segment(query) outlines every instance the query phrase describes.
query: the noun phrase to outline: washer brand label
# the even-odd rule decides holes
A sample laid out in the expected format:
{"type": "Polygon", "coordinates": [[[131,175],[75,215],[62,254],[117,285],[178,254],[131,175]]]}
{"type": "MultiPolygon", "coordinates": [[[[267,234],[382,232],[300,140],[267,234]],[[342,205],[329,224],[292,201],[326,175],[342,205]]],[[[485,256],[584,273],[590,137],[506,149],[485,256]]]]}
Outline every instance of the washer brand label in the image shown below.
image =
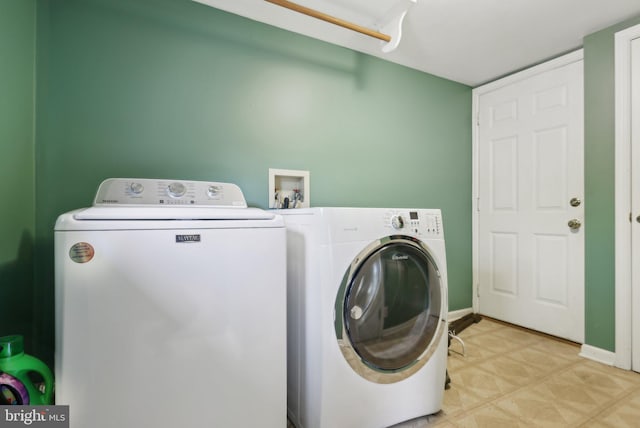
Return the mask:
{"type": "Polygon", "coordinates": [[[41,427],[46,427],[69,428],[69,405],[52,405],[50,406],[0,406],[0,427],[16,427],[20,426],[41,427]]]}
{"type": "Polygon", "coordinates": [[[190,235],[176,235],[176,243],[201,242],[201,235],[199,234],[192,234],[190,235]]]}
{"type": "Polygon", "coordinates": [[[69,256],[74,262],[79,263],[86,263],[92,260],[95,254],[94,248],[91,244],[84,242],[80,242],[75,244],[70,248],[69,252],[69,256]]]}
{"type": "Polygon", "coordinates": [[[403,254],[402,254],[397,253],[392,256],[392,260],[396,261],[403,260],[408,260],[409,257],[407,255],[403,254]]]}

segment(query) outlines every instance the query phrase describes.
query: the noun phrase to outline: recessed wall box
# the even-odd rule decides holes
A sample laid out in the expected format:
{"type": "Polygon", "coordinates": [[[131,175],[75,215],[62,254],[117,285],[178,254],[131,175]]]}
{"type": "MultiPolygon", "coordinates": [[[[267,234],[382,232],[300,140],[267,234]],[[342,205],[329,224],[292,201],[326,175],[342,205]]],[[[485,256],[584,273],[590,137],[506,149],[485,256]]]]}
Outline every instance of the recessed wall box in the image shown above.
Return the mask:
{"type": "Polygon", "coordinates": [[[269,208],[306,208],[310,207],[310,171],[275,169],[269,168],[269,208]]]}

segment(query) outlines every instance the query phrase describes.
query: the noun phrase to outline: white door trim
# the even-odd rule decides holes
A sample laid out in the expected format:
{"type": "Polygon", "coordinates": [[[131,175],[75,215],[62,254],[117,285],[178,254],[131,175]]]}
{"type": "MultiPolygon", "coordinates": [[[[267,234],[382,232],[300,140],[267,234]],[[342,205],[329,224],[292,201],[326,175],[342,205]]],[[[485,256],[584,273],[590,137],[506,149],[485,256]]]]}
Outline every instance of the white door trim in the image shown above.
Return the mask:
{"type": "Polygon", "coordinates": [[[631,369],[631,359],[632,333],[631,329],[632,309],[631,299],[632,295],[631,272],[631,224],[628,217],[631,210],[631,96],[630,49],[632,40],[640,37],[640,25],[636,25],[615,34],[615,291],[615,344],[616,366],[627,370],[631,369]]]}
{"type": "Polygon", "coordinates": [[[583,48],[549,61],[473,89],[472,94],[472,140],[473,144],[472,151],[472,266],[472,278],[473,308],[474,312],[478,312],[479,306],[478,297],[478,271],[479,243],[478,239],[479,229],[478,201],[479,195],[479,134],[478,130],[479,126],[478,120],[479,116],[479,100],[482,95],[500,88],[531,77],[541,73],[565,66],[578,61],[583,60],[584,55],[583,48]]]}

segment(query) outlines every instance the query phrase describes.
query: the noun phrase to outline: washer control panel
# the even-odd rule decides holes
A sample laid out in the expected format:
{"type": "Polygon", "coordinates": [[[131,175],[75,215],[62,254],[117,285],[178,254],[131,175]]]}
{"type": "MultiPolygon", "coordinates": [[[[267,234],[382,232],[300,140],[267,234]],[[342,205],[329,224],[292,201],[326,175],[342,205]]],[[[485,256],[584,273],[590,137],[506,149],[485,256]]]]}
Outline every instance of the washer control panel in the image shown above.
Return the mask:
{"type": "Polygon", "coordinates": [[[413,210],[405,210],[399,209],[389,211],[385,216],[384,220],[385,226],[390,228],[398,233],[419,237],[443,237],[442,220],[440,210],[417,209],[413,210]]]}
{"type": "Polygon", "coordinates": [[[237,185],[229,183],[193,181],[112,178],[104,181],[99,186],[93,205],[98,206],[130,205],[135,206],[183,206],[247,208],[246,201],[241,190],[237,185]]]}

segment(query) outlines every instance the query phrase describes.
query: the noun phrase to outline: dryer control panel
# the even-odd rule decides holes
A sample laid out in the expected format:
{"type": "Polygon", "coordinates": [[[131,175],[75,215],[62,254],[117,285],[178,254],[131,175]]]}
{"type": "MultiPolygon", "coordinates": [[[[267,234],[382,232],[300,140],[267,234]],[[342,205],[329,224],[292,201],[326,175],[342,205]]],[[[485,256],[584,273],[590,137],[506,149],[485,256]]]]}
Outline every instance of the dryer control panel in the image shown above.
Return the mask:
{"type": "Polygon", "coordinates": [[[99,187],[93,205],[97,206],[120,206],[124,205],[137,206],[169,206],[220,207],[247,208],[246,201],[240,188],[236,184],[216,182],[144,179],[110,178],[102,182],[99,187]]]}
{"type": "Polygon", "coordinates": [[[390,210],[385,216],[384,221],[386,226],[400,233],[423,238],[432,238],[443,237],[442,220],[440,210],[425,210],[417,209],[403,210],[399,209],[397,210],[390,210]]]}

